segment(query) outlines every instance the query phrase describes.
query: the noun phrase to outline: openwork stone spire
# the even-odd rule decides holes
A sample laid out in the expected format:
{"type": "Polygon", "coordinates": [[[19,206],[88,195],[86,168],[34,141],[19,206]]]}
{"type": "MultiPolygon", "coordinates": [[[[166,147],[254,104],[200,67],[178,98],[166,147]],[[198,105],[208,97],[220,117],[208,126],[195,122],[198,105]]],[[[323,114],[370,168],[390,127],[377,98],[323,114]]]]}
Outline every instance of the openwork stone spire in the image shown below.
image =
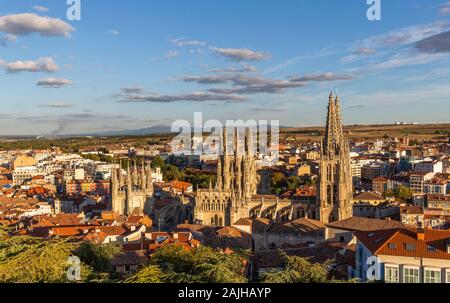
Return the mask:
{"type": "Polygon", "coordinates": [[[345,142],[343,133],[342,120],[339,97],[338,96],[334,97],[331,91],[329,98],[328,110],[326,126],[325,137],[323,143],[323,153],[330,156],[330,157],[339,155],[344,149],[345,142]]]}
{"type": "Polygon", "coordinates": [[[329,100],[325,136],[322,142],[319,176],[320,183],[318,189],[317,205],[320,210],[320,220],[325,223],[346,219],[352,215],[352,177],[350,163],[350,155],[348,142],[344,136],[342,122],[341,110],[339,97],[334,97],[331,92],[329,100]]]}

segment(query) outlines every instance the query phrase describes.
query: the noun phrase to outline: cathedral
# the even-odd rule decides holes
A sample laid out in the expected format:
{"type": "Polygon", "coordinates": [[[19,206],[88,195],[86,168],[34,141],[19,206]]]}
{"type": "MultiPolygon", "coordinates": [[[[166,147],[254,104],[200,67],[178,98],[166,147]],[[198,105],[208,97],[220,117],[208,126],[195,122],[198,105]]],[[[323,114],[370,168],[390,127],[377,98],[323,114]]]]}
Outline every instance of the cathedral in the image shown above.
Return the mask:
{"type": "Polygon", "coordinates": [[[221,140],[221,155],[218,161],[217,172],[217,182],[214,190],[210,184],[210,189],[202,190],[197,190],[195,201],[195,208],[194,212],[196,221],[202,224],[217,226],[228,226],[241,218],[249,218],[251,199],[257,194],[257,174],[254,153],[254,145],[251,132],[248,128],[242,141],[239,137],[238,129],[235,129],[232,135],[233,139],[230,143],[228,139],[230,135],[225,128],[221,140]]]}
{"type": "Polygon", "coordinates": [[[349,145],[347,140],[344,137],[339,97],[334,97],[331,92],[329,99],[325,136],[321,144],[319,172],[319,180],[317,200],[317,204],[319,211],[319,220],[326,223],[343,220],[352,216],[352,201],[353,195],[349,145]]]}
{"type": "Polygon", "coordinates": [[[129,163],[127,167],[126,177],[123,175],[121,165],[118,170],[114,164],[111,175],[111,202],[112,210],[117,213],[122,215],[141,214],[145,211],[147,213],[149,212],[151,205],[151,201],[153,194],[153,186],[152,169],[150,163],[146,164],[143,162],[141,167],[138,169],[135,162],[134,169],[130,169],[129,163]]]}
{"type": "Polygon", "coordinates": [[[255,164],[254,145],[252,131],[246,130],[244,138],[240,138],[236,129],[231,135],[225,130],[221,139],[222,152],[218,162],[217,175],[217,184],[213,187],[211,183],[208,189],[200,189],[195,193],[194,223],[215,226],[229,226],[242,218],[265,218],[276,222],[292,220],[304,217],[319,220],[325,223],[346,219],[352,216],[352,178],[350,166],[349,142],[344,138],[339,98],[330,94],[325,136],[321,143],[319,181],[317,185],[317,196],[311,199],[301,200],[290,198],[281,198],[261,190],[260,182],[264,180],[264,171],[258,172],[255,164]],[[232,140],[227,140],[232,136],[232,140]],[[233,147],[232,152],[229,147],[233,147]]]}
{"type": "MultiPolygon", "coordinates": [[[[240,219],[247,218],[264,218],[276,222],[281,222],[306,217],[328,223],[352,217],[352,177],[351,173],[349,145],[344,136],[339,98],[330,94],[325,134],[321,144],[318,180],[315,196],[297,197],[281,197],[269,194],[270,177],[267,170],[256,170],[256,143],[253,139],[253,132],[249,129],[239,133],[237,128],[231,132],[224,130],[220,137],[220,154],[217,166],[217,177],[216,184],[210,184],[209,189],[198,189],[193,196],[183,196],[158,212],[159,216],[173,225],[187,221],[197,224],[216,226],[230,226],[240,219]],[[188,215],[182,216],[182,211],[187,211],[188,215]]],[[[111,179],[111,202],[112,210],[123,215],[153,213],[154,196],[153,181],[151,165],[143,162],[139,170],[134,163],[134,169],[130,169],[129,163],[125,175],[121,168],[112,170],[111,179]]]]}

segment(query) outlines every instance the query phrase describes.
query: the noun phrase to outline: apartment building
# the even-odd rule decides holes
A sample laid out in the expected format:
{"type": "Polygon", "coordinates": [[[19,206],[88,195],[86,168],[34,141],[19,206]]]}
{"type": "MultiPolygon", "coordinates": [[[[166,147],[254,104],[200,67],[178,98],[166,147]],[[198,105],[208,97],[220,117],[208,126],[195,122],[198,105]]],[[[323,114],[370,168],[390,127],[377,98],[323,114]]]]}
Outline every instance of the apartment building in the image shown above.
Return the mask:
{"type": "Polygon", "coordinates": [[[357,239],[356,250],[356,266],[355,271],[356,277],[362,281],[375,280],[387,283],[450,283],[450,230],[412,230],[400,228],[400,229],[383,230],[364,232],[356,232],[355,235],[357,239]]]}
{"type": "Polygon", "coordinates": [[[414,173],[410,175],[410,187],[413,192],[419,194],[424,193],[424,185],[426,181],[430,181],[434,176],[434,173],[429,172],[431,173],[414,173]]]}

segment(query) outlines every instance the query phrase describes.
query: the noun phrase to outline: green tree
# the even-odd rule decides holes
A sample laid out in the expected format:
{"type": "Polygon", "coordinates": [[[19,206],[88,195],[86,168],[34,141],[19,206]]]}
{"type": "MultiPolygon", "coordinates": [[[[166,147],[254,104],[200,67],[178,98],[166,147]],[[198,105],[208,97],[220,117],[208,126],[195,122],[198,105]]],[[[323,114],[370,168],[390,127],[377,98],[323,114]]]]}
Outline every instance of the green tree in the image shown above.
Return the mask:
{"type": "Polygon", "coordinates": [[[288,177],[286,181],[287,185],[287,189],[290,190],[295,190],[299,187],[300,183],[300,178],[296,176],[290,176],[292,177],[288,177]]]}
{"type": "Polygon", "coordinates": [[[272,174],[271,179],[271,188],[272,192],[277,193],[275,194],[280,194],[286,191],[287,189],[287,181],[286,177],[283,173],[279,172],[276,172],[272,174]]]}
{"type": "Polygon", "coordinates": [[[159,156],[155,157],[152,161],[152,164],[151,165],[153,169],[157,168],[158,167],[162,169],[165,167],[165,163],[163,159],[159,156]]]}
{"type": "Polygon", "coordinates": [[[102,244],[97,244],[90,242],[82,242],[79,246],[74,252],[80,259],[84,263],[92,267],[95,271],[104,273],[107,272],[111,272],[112,270],[111,262],[114,257],[122,253],[122,247],[119,245],[114,243],[102,244]]]}
{"type": "MultiPolygon", "coordinates": [[[[13,283],[54,283],[69,282],[67,278],[67,271],[70,266],[68,262],[69,257],[73,255],[72,251],[76,248],[77,244],[67,239],[55,239],[47,240],[37,239],[25,236],[13,237],[0,241],[0,282],[13,283]]],[[[81,274],[83,281],[88,281],[92,274],[92,269],[88,266],[81,264],[81,274]]]]}
{"type": "Polygon", "coordinates": [[[9,234],[10,230],[8,227],[1,225],[0,226],[0,240],[4,239],[8,237],[8,232],[9,234]]]}
{"type": "Polygon", "coordinates": [[[179,170],[176,166],[168,164],[164,166],[163,173],[165,180],[169,181],[176,180],[180,181],[184,181],[185,177],[183,172],[179,170]]]}
{"type": "Polygon", "coordinates": [[[265,273],[262,277],[262,281],[266,283],[323,283],[330,282],[328,278],[328,268],[331,263],[331,261],[323,263],[310,263],[307,259],[295,256],[290,256],[284,255],[286,264],[284,270],[276,270],[265,273]]]}
{"type": "Polygon", "coordinates": [[[150,265],[143,268],[139,271],[133,275],[125,279],[124,283],[163,283],[166,275],[164,273],[159,266],[154,265],[150,265]]]}
{"type": "Polygon", "coordinates": [[[215,174],[198,173],[190,174],[188,174],[185,170],[185,177],[186,181],[192,184],[194,188],[200,187],[198,188],[208,188],[211,181],[212,186],[214,186],[216,182],[217,178],[215,174]]]}
{"type": "Polygon", "coordinates": [[[244,272],[245,266],[243,255],[237,253],[231,254],[226,254],[208,247],[200,247],[196,249],[186,250],[182,247],[175,245],[166,245],[155,252],[151,258],[151,265],[142,269],[127,281],[139,281],[142,283],[154,283],[160,281],[171,283],[230,283],[245,282],[244,272]]]}
{"type": "Polygon", "coordinates": [[[394,190],[394,193],[395,197],[405,200],[410,200],[412,197],[413,191],[408,187],[404,186],[400,186],[394,190]]]}

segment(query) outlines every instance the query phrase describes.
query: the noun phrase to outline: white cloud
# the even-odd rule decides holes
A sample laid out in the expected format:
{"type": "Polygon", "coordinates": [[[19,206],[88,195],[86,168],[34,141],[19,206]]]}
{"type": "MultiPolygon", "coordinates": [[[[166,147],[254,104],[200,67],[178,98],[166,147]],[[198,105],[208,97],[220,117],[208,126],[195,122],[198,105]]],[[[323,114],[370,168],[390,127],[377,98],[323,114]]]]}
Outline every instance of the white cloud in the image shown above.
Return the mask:
{"type": "Polygon", "coordinates": [[[40,107],[57,108],[70,108],[75,107],[72,104],[63,102],[60,102],[56,103],[46,104],[40,105],[40,107]]]}
{"type": "Polygon", "coordinates": [[[172,43],[178,46],[178,47],[191,46],[205,46],[206,44],[206,42],[197,40],[192,40],[184,38],[177,38],[169,40],[172,43]]]}
{"type": "Polygon", "coordinates": [[[238,67],[218,68],[213,68],[208,70],[209,72],[218,73],[254,73],[258,71],[258,69],[254,66],[248,64],[242,63],[240,68],[238,67]]]}
{"type": "Polygon", "coordinates": [[[16,42],[17,41],[17,37],[15,35],[11,34],[0,35],[0,46],[6,46],[10,43],[12,42],[16,42]]]}
{"type": "Polygon", "coordinates": [[[151,59],[155,61],[160,60],[166,60],[175,58],[181,55],[181,52],[179,51],[170,50],[165,56],[161,57],[155,57],[151,59]]]}
{"type": "Polygon", "coordinates": [[[247,100],[244,97],[236,95],[226,94],[221,94],[210,92],[197,92],[174,95],[167,95],[152,93],[148,93],[139,88],[136,90],[128,88],[123,88],[120,93],[115,96],[121,99],[119,102],[124,103],[144,103],[148,102],[153,103],[165,103],[180,102],[184,101],[189,102],[203,102],[208,101],[231,102],[238,102],[247,100]]]}
{"type": "Polygon", "coordinates": [[[72,81],[67,79],[61,78],[46,78],[38,81],[36,85],[48,88],[59,88],[63,86],[70,85],[74,82],[72,81]]]}
{"type": "Polygon", "coordinates": [[[111,30],[107,32],[110,34],[113,35],[118,35],[121,33],[117,30],[111,30]]]}
{"type": "Polygon", "coordinates": [[[331,72],[326,72],[328,73],[319,73],[311,74],[299,77],[292,77],[291,80],[293,82],[317,82],[330,81],[347,80],[351,80],[355,77],[354,76],[349,74],[335,74],[331,72]]]}
{"type": "Polygon", "coordinates": [[[36,11],[43,12],[48,12],[49,10],[49,8],[43,6],[37,5],[33,6],[33,7],[36,11]]]}
{"type": "Polygon", "coordinates": [[[409,66],[428,64],[448,57],[448,55],[444,54],[433,54],[423,53],[408,52],[404,53],[399,53],[392,56],[376,64],[373,65],[368,69],[373,70],[381,70],[397,68],[409,66]]]}
{"type": "Polygon", "coordinates": [[[445,3],[440,7],[439,12],[440,14],[445,15],[450,15],[450,2],[446,2],[448,3],[445,3]]]}
{"type": "Polygon", "coordinates": [[[254,51],[249,49],[243,48],[239,49],[227,48],[221,48],[211,47],[211,50],[217,54],[221,56],[225,57],[234,61],[260,61],[265,60],[270,58],[270,54],[262,52],[254,51]]]}
{"type": "Polygon", "coordinates": [[[51,57],[44,57],[39,59],[36,61],[20,61],[10,62],[0,61],[0,66],[2,66],[6,69],[8,73],[27,72],[46,72],[50,73],[55,72],[60,68],[58,66],[51,57]]]}
{"type": "Polygon", "coordinates": [[[377,52],[375,49],[366,47],[363,47],[359,48],[355,51],[349,55],[342,58],[341,61],[341,62],[346,63],[352,62],[371,55],[375,55],[377,52]]]}
{"type": "Polygon", "coordinates": [[[450,29],[450,23],[446,22],[437,22],[437,23],[418,25],[406,27],[396,30],[390,32],[386,34],[371,37],[362,41],[363,47],[371,48],[388,47],[392,47],[412,44],[431,36],[441,33],[450,29]]]}
{"type": "Polygon", "coordinates": [[[427,38],[415,43],[415,48],[420,51],[422,52],[435,53],[450,52],[450,31],[447,31],[427,38]]]}
{"type": "Polygon", "coordinates": [[[326,47],[314,53],[310,54],[297,56],[277,65],[270,67],[263,71],[263,74],[270,74],[275,72],[289,67],[296,64],[300,61],[305,60],[311,60],[318,59],[330,56],[335,54],[340,51],[335,49],[326,47]]]}
{"type": "Polygon", "coordinates": [[[33,13],[23,13],[25,14],[6,15],[0,17],[0,31],[16,35],[29,35],[27,34],[37,33],[43,36],[59,36],[70,37],[71,33],[75,30],[71,25],[65,22],[60,19],[40,16],[33,13]]]}

